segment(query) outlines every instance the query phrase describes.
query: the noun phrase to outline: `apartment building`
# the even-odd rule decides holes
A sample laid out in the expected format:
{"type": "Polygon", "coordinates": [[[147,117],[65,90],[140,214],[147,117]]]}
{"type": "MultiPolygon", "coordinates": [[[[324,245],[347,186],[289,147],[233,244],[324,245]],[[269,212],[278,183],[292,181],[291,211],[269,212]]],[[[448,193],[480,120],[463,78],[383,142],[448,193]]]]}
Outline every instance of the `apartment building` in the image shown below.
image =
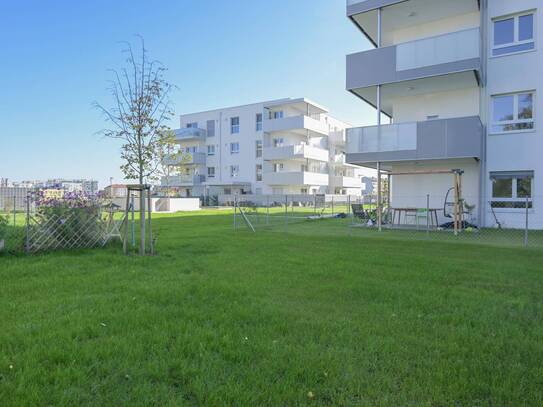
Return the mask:
{"type": "Polygon", "coordinates": [[[175,130],[176,141],[181,152],[167,159],[170,175],[162,178],[160,186],[177,189],[182,196],[209,196],[227,194],[303,194],[325,193],[361,195],[361,170],[345,162],[345,131],[347,124],[330,116],[326,108],[305,98],[295,99],[289,98],[184,115],[180,117],[180,129],[175,130]]]}
{"type": "Polygon", "coordinates": [[[437,171],[457,169],[463,171],[462,181],[464,202],[475,206],[473,222],[483,226],[495,226],[495,217],[506,227],[523,227],[526,219],[526,200],[529,207],[531,228],[543,228],[543,192],[537,198],[537,192],[543,190],[543,137],[536,124],[536,114],[541,110],[539,94],[543,80],[539,71],[543,61],[538,46],[541,36],[541,3],[536,0],[347,0],[347,16],[371,45],[369,50],[347,56],[346,89],[376,108],[376,125],[348,130],[347,143],[347,162],[378,170],[383,173],[413,173],[390,177],[391,206],[426,207],[426,196],[430,195],[430,207],[443,208],[445,197],[452,184],[452,177],[437,171]]]}

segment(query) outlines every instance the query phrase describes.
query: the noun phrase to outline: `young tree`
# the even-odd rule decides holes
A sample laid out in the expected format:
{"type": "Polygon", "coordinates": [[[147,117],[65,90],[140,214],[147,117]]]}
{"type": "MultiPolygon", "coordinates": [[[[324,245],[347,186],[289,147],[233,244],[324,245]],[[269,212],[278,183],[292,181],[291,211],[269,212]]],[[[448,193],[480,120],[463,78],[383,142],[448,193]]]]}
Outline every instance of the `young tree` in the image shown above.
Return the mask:
{"type": "MultiPolygon", "coordinates": [[[[161,163],[161,151],[171,134],[166,123],[173,115],[169,95],[174,87],[163,77],[166,69],[160,62],[149,58],[143,39],[141,39],[141,49],[137,56],[134,52],[131,45],[127,43],[123,53],[127,55],[126,66],[119,70],[111,70],[113,78],[110,82],[109,90],[113,100],[113,106],[107,109],[95,101],[94,105],[104,116],[109,126],[101,132],[104,136],[121,140],[121,157],[123,161],[121,169],[126,178],[138,180],[139,184],[143,185],[156,174],[161,163]]],[[[146,234],[145,221],[145,199],[144,194],[140,192],[140,255],[145,254],[146,249],[145,238],[146,234]]]]}

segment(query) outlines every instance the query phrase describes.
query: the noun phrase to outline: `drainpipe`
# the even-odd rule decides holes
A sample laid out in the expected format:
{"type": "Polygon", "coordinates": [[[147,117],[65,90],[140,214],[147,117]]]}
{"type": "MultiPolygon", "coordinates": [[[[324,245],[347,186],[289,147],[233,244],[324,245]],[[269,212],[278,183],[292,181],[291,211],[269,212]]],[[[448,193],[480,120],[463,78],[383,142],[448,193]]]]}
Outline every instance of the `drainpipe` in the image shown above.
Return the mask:
{"type": "Polygon", "coordinates": [[[382,43],[382,8],[378,8],[377,11],[377,48],[380,48],[382,43]]]}

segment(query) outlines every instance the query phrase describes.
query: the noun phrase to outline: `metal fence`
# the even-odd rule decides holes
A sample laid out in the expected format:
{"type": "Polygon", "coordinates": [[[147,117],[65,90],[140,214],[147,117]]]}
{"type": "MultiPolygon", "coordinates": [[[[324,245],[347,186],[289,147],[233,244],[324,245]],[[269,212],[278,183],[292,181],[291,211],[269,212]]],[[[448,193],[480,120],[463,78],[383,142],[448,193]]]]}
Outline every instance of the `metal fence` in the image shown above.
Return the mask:
{"type": "Polygon", "coordinates": [[[113,215],[114,207],[96,199],[87,199],[83,202],[72,197],[56,197],[48,200],[47,204],[43,204],[43,198],[36,193],[29,193],[25,199],[24,210],[20,210],[20,206],[12,206],[8,212],[4,211],[0,212],[0,252],[7,253],[34,253],[46,251],[87,248],[104,246],[114,238],[120,238],[123,221],[113,215]]]}
{"type": "Polygon", "coordinates": [[[532,247],[543,248],[543,218],[537,204],[543,201],[543,197],[524,197],[516,199],[503,199],[472,197],[463,197],[459,202],[456,211],[454,199],[437,194],[403,195],[392,195],[389,202],[382,202],[380,211],[375,196],[264,195],[258,196],[238,195],[230,202],[234,208],[233,222],[235,230],[266,231],[313,235],[344,235],[354,237],[408,239],[532,247]]]}

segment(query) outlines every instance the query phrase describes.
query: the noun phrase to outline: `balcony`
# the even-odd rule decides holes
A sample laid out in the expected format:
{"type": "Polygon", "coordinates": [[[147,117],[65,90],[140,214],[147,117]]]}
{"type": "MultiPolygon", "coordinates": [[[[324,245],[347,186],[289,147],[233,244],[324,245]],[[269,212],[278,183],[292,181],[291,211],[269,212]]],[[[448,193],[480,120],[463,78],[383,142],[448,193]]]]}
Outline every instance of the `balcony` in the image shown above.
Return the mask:
{"type": "Polygon", "coordinates": [[[205,139],[207,132],[205,129],[197,128],[183,128],[174,130],[176,141],[201,140],[203,141],[205,139]]]}
{"type": "Polygon", "coordinates": [[[268,133],[279,132],[291,132],[306,135],[308,131],[311,132],[316,133],[316,135],[328,135],[328,126],[323,122],[309,116],[303,115],[298,115],[296,116],[292,116],[274,119],[265,119],[263,122],[263,131],[268,133]]]}
{"type": "Polygon", "coordinates": [[[483,141],[483,127],[479,116],[468,117],[386,125],[381,126],[380,131],[378,126],[348,129],[347,136],[347,152],[346,161],[351,164],[375,167],[377,162],[413,161],[460,158],[481,158],[483,141]]]}
{"type": "Polygon", "coordinates": [[[390,0],[346,0],[346,6],[347,16],[373,44],[376,44],[378,35],[377,10],[382,9],[382,45],[390,45],[398,37],[395,33],[400,32],[405,35],[404,29],[420,26],[432,22],[432,28],[436,34],[442,33],[443,28],[453,26],[457,17],[479,12],[480,8],[480,0],[390,0]]]}
{"type": "Polygon", "coordinates": [[[190,165],[206,165],[206,154],[201,152],[197,152],[195,153],[182,153],[178,155],[171,156],[164,159],[164,164],[173,166],[190,165]]]}
{"type": "Polygon", "coordinates": [[[324,186],[328,185],[329,179],[329,175],[327,174],[310,172],[295,171],[291,172],[283,171],[285,172],[265,172],[263,175],[263,181],[269,185],[313,185],[324,186]]]}
{"type": "Polygon", "coordinates": [[[360,188],[360,190],[362,186],[361,179],[356,177],[344,176],[331,176],[330,179],[330,184],[335,187],[348,188],[360,188]]]}
{"type": "Polygon", "coordinates": [[[183,174],[183,175],[164,177],[161,178],[161,186],[171,186],[169,187],[186,186],[201,185],[206,179],[204,175],[187,174],[183,174]]]}
{"type": "Polygon", "coordinates": [[[329,154],[327,150],[306,144],[299,144],[295,145],[292,145],[276,147],[265,147],[263,150],[263,156],[264,160],[272,161],[275,160],[303,160],[310,159],[320,161],[328,162],[329,154]]]}
{"type": "MultiPolygon", "coordinates": [[[[479,28],[470,29],[382,48],[378,48],[363,52],[347,55],[347,89],[363,97],[359,90],[375,86],[415,80],[423,78],[435,77],[464,72],[475,72],[474,80],[478,81],[481,64],[480,37],[479,28]]],[[[453,88],[458,86],[451,77],[449,86],[453,88]]]]}

